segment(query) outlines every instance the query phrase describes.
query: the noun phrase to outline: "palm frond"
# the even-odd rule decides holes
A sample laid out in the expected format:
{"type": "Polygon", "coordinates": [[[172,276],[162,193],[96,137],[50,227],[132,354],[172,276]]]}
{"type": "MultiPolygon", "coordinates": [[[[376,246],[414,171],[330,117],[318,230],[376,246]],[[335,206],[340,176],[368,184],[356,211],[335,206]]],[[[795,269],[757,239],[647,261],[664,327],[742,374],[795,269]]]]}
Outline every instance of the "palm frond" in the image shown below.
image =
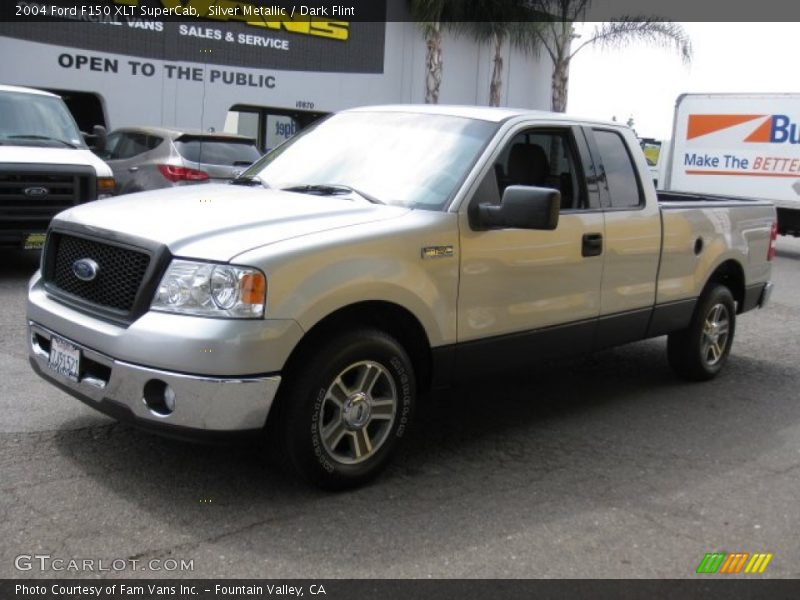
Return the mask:
{"type": "Polygon", "coordinates": [[[690,38],[682,26],[676,23],[657,19],[646,20],[646,17],[639,16],[623,17],[616,21],[602,24],[595,27],[591,35],[573,48],[571,57],[583,48],[589,45],[596,45],[602,48],[624,48],[636,42],[645,42],[654,46],[668,49],[673,48],[679,53],[684,63],[691,62],[693,52],[690,38]]]}

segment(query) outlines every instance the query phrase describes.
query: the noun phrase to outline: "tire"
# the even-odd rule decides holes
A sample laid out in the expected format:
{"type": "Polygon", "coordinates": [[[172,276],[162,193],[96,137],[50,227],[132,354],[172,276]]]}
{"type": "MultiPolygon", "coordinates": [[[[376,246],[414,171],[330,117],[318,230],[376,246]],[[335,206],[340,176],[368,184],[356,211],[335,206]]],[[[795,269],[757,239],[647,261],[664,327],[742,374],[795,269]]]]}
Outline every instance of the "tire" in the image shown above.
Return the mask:
{"type": "Polygon", "coordinates": [[[729,289],[723,285],[713,284],[701,295],[688,328],[684,330],[670,334],[668,338],[667,350],[669,364],[677,375],[690,381],[705,381],[714,378],[722,369],[727,360],[734,338],[736,318],[735,301],[729,289]]]}
{"type": "Polygon", "coordinates": [[[286,394],[279,399],[280,407],[277,426],[271,430],[282,437],[283,453],[297,474],[307,481],[323,489],[334,490],[356,487],[375,477],[386,465],[393,451],[409,426],[416,398],[415,378],[412,362],[404,349],[394,338],[378,330],[365,329],[342,334],[317,347],[310,357],[300,358],[288,374],[286,394]]]}

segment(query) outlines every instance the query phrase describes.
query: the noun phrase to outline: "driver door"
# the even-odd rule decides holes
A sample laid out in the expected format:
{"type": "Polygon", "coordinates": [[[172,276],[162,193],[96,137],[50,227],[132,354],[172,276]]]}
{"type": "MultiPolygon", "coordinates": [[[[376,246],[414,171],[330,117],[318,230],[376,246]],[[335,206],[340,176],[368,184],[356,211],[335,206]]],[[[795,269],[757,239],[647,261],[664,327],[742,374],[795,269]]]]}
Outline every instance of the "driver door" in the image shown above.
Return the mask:
{"type": "Polygon", "coordinates": [[[582,130],[573,126],[523,128],[510,133],[484,174],[481,184],[460,215],[460,241],[461,257],[458,305],[458,346],[456,352],[456,373],[475,373],[525,365],[540,356],[553,357],[590,350],[600,306],[603,253],[604,219],[590,156],[582,130]],[[498,229],[481,230],[475,226],[474,207],[481,203],[499,203],[504,189],[510,184],[555,188],[561,192],[562,202],[556,230],[498,229]],[[588,165],[589,177],[581,165],[588,165]]]}

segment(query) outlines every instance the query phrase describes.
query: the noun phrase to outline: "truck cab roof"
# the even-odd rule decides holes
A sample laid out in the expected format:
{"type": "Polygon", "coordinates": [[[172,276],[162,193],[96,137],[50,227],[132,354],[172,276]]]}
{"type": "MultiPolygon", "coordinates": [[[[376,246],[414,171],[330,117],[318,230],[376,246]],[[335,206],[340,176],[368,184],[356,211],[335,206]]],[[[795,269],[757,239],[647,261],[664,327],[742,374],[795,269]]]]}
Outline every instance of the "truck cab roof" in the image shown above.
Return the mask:
{"type": "Polygon", "coordinates": [[[477,119],[497,123],[519,117],[525,117],[545,121],[571,122],[582,125],[599,125],[620,128],[628,128],[620,122],[586,119],[555,112],[503,107],[493,107],[462,105],[401,104],[393,105],[378,105],[353,108],[343,112],[400,112],[450,116],[477,119]]]}

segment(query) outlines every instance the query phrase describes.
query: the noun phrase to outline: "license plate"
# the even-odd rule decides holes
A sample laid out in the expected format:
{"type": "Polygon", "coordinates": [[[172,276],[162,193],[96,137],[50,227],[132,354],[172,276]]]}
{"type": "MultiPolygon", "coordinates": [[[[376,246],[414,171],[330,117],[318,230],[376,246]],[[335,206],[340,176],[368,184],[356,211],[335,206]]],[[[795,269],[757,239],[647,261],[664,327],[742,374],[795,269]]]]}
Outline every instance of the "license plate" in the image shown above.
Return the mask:
{"type": "Polygon", "coordinates": [[[53,371],[74,381],[78,381],[80,364],[80,350],[74,345],[58,337],[54,336],[51,338],[49,360],[48,366],[53,371]]]}
{"type": "Polygon", "coordinates": [[[25,239],[23,245],[23,250],[38,250],[42,249],[45,241],[46,235],[45,233],[35,233],[31,234],[28,234],[25,239]]]}

